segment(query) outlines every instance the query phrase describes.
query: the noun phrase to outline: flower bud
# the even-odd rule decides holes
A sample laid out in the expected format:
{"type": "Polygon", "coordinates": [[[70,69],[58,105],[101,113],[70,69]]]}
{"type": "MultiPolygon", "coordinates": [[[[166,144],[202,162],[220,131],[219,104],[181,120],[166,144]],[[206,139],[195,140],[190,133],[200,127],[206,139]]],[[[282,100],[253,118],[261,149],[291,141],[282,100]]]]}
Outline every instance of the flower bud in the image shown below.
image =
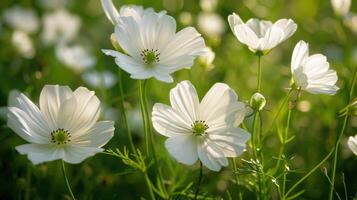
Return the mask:
{"type": "Polygon", "coordinates": [[[215,58],[215,54],[210,47],[206,47],[206,52],[202,55],[198,57],[198,63],[202,66],[208,71],[214,68],[213,62],[215,58]]]}
{"type": "Polygon", "coordinates": [[[115,50],[119,52],[123,52],[123,50],[118,42],[114,33],[112,33],[110,37],[110,39],[111,43],[115,50]]]}
{"type": "Polygon", "coordinates": [[[266,104],[266,100],[264,96],[262,94],[258,93],[254,93],[250,100],[250,105],[254,110],[259,111],[263,109],[266,104]]]}

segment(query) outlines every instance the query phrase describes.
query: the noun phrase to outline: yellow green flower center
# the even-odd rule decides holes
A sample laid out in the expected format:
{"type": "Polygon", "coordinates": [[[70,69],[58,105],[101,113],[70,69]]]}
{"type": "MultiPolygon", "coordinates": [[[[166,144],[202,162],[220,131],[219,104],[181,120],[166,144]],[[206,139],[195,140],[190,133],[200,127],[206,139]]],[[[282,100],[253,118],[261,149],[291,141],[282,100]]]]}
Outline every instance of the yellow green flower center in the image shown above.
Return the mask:
{"type": "Polygon", "coordinates": [[[201,120],[197,120],[191,125],[192,129],[192,133],[196,136],[201,136],[205,134],[206,134],[206,130],[210,127],[204,122],[206,121],[201,120]]]}
{"type": "Polygon", "coordinates": [[[152,50],[146,49],[142,51],[140,55],[141,55],[143,60],[145,63],[150,65],[151,64],[155,62],[159,62],[161,60],[159,59],[160,53],[158,53],[158,50],[150,49],[152,50]]]}
{"type": "Polygon", "coordinates": [[[56,130],[51,132],[51,142],[59,145],[62,144],[68,144],[66,143],[70,142],[70,138],[71,136],[69,132],[68,131],[61,128],[59,128],[56,130]]]}

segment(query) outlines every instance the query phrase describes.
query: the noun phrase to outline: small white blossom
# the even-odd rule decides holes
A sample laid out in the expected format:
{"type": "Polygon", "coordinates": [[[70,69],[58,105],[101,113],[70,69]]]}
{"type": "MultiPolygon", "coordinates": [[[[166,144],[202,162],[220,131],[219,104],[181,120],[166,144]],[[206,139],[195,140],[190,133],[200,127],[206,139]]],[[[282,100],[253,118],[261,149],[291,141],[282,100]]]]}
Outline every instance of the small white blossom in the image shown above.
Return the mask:
{"type": "Polygon", "coordinates": [[[219,36],[223,34],[226,30],[226,26],[225,22],[221,16],[219,14],[215,13],[200,13],[198,16],[197,22],[198,28],[202,33],[208,36],[219,36]]]}
{"type": "Polygon", "coordinates": [[[69,163],[79,163],[88,157],[92,156],[99,152],[103,151],[102,147],[113,137],[114,131],[114,122],[110,121],[103,121],[97,122],[100,114],[100,101],[93,92],[81,86],[73,92],[68,86],[46,85],[41,92],[38,107],[29,99],[23,94],[19,94],[10,105],[8,113],[8,126],[23,139],[30,143],[17,146],[16,149],[20,154],[27,154],[29,159],[35,164],[61,159],[69,163]]]}
{"type": "Polygon", "coordinates": [[[188,165],[192,165],[199,159],[204,166],[214,171],[219,171],[222,166],[228,166],[228,162],[227,157],[238,157],[245,149],[247,140],[250,138],[250,134],[237,126],[243,121],[246,112],[245,103],[239,102],[236,94],[228,85],[221,83],[217,83],[211,88],[200,102],[196,91],[193,85],[188,81],[183,81],[170,91],[170,98],[171,106],[158,103],[154,104],[152,115],[153,126],[158,133],[169,138],[165,142],[166,148],[172,157],[181,163],[188,165]]]}
{"type": "Polygon", "coordinates": [[[326,57],[321,54],[316,54],[309,56],[309,48],[307,43],[303,41],[299,41],[296,45],[292,54],[291,67],[293,82],[297,88],[304,90],[313,94],[325,94],[334,95],[339,88],[335,85],[338,78],[335,70],[329,69],[329,64],[326,57]]]}
{"type": "Polygon", "coordinates": [[[76,45],[70,46],[64,44],[60,44],[58,45],[57,45],[55,50],[57,59],[67,66],[77,72],[81,72],[89,68],[93,67],[96,63],[96,58],[88,52],[86,48],[80,45],[76,45]]]}
{"type": "Polygon", "coordinates": [[[336,15],[340,16],[344,16],[344,15],[348,14],[349,11],[351,6],[351,0],[331,0],[331,4],[334,11],[336,15]]]}
{"type": "Polygon", "coordinates": [[[255,53],[258,52],[263,54],[267,54],[271,50],[282,42],[291,37],[295,32],[297,28],[297,24],[293,20],[289,19],[281,19],[273,23],[270,21],[260,20],[255,18],[249,19],[245,24],[242,20],[236,13],[232,13],[234,14],[229,15],[228,20],[230,27],[234,34],[240,42],[248,46],[251,51],[255,53]]]}
{"type": "Polygon", "coordinates": [[[14,31],[12,34],[12,39],[11,37],[12,44],[15,48],[18,53],[25,58],[27,58],[29,59],[34,57],[35,55],[35,50],[32,39],[30,37],[26,32],[20,31],[14,31]]]}
{"type": "Polygon", "coordinates": [[[18,30],[29,33],[33,33],[37,31],[39,27],[39,20],[36,14],[33,10],[24,8],[17,6],[15,6],[7,10],[5,10],[4,15],[4,19],[6,23],[10,25],[13,29],[18,30]]]}

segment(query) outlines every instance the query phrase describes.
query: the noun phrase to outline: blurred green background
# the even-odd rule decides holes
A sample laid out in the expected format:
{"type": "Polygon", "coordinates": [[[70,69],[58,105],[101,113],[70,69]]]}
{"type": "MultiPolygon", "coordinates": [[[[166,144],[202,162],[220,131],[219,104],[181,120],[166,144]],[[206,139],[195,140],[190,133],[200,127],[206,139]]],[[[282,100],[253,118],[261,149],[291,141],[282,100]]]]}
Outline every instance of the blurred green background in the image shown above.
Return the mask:
{"type": "MultiPolygon", "coordinates": [[[[204,1],[182,0],[150,0],[134,1],[112,0],[119,7],[125,4],[135,4],[153,8],[157,11],[165,10],[176,19],[178,30],[188,26],[195,26],[203,35],[207,44],[216,54],[212,65],[207,66],[198,62],[189,70],[182,70],[174,74],[175,83],[167,84],[150,79],[148,92],[150,105],[156,102],[169,103],[169,90],[182,80],[190,80],[196,87],[201,97],[216,82],[224,82],[234,88],[241,100],[248,100],[255,90],[257,58],[233,36],[226,19],[233,12],[238,13],[244,21],[254,17],[274,21],[283,18],[291,18],[299,25],[295,34],[262,58],[263,75],[262,82],[262,90],[267,100],[266,111],[263,112],[264,128],[268,128],[280,102],[285,95],[290,81],[290,60],[294,45],[300,40],[310,43],[310,53],[322,53],[327,56],[332,68],[337,71],[339,79],[337,84],[341,89],[335,96],[303,94],[298,107],[298,112],[294,113],[291,131],[296,137],[287,147],[287,156],[293,157],[290,167],[298,171],[288,175],[288,187],[323,158],[332,147],[341,121],[338,117],[338,111],[346,105],[353,69],[357,64],[357,27],[357,20],[351,25],[348,20],[335,16],[329,0],[218,0],[215,6],[204,1]]],[[[73,89],[83,85],[95,91],[103,105],[102,118],[116,120],[115,136],[105,148],[121,148],[128,144],[126,133],[122,128],[118,106],[119,89],[116,83],[118,68],[111,57],[106,57],[100,49],[111,49],[110,35],[113,31],[113,26],[107,19],[98,0],[1,0],[0,5],[0,107],[6,107],[9,92],[14,89],[24,92],[36,102],[44,84],[55,84],[68,85],[73,89]],[[79,30],[66,45],[80,45],[85,54],[64,54],[56,44],[48,44],[43,39],[46,28],[44,24],[46,16],[59,10],[65,10],[80,21],[79,30]],[[36,29],[25,34],[32,44],[32,51],[23,53],[20,49],[27,45],[25,38],[16,44],[13,34],[17,31],[6,13],[14,7],[28,9],[35,14],[38,25],[36,29]],[[86,61],[79,62],[84,57],[86,61]]],[[[16,152],[15,147],[25,142],[6,126],[6,118],[3,113],[0,125],[0,199],[61,199],[68,198],[58,161],[34,166],[27,159],[16,152]]],[[[80,164],[67,166],[72,187],[78,199],[138,199],[147,197],[145,183],[140,173],[132,170],[118,159],[102,154],[98,154],[80,164]]],[[[354,197],[357,190],[356,157],[350,151],[346,145],[347,136],[356,134],[357,118],[351,118],[342,143],[336,181],[336,189],[343,199],[345,194],[341,174],[344,173],[348,199],[354,197]]],[[[168,185],[182,181],[179,187],[184,188],[191,182],[197,182],[198,166],[187,167],[172,160],[164,148],[162,136],[155,134],[155,147],[158,152],[161,167],[165,169],[165,179],[168,185]]],[[[142,128],[138,100],[137,81],[130,79],[125,73],[124,80],[127,110],[136,145],[142,147],[142,128]]],[[[217,173],[206,170],[201,191],[206,192],[210,197],[227,199],[227,189],[233,194],[234,186],[230,181],[232,177],[229,167],[217,173]]],[[[298,188],[306,190],[299,199],[327,199],[329,184],[322,167],[298,188]]],[[[267,163],[275,161],[270,157],[278,155],[279,142],[275,131],[264,134],[264,152],[267,163]]],[[[353,1],[351,11],[357,12],[357,3],[353,1]]],[[[246,199],[251,198],[251,192],[246,190],[246,199]]],[[[329,162],[324,165],[329,170],[329,162]]],[[[246,152],[242,157],[249,157],[246,152]]],[[[246,119],[248,125],[251,119],[246,119]]]]}

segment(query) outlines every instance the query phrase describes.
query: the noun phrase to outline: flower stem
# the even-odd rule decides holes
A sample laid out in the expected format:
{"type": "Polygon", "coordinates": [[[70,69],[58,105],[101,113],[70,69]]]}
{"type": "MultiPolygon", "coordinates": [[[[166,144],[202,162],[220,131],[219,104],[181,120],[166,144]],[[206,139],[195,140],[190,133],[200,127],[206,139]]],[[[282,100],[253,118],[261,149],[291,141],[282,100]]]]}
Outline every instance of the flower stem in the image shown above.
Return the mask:
{"type": "Polygon", "coordinates": [[[261,90],[261,76],[262,72],[261,65],[261,55],[258,55],[258,70],[257,85],[257,92],[260,92],[261,90]]]}
{"type": "Polygon", "coordinates": [[[62,172],[65,180],[66,186],[69,192],[72,199],[75,200],[75,198],[70,186],[66,173],[65,166],[65,164],[63,160],[61,160],[62,172]]]}
{"type": "Polygon", "coordinates": [[[130,128],[128,122],[124,104],[125,100],[124,93],[122,75],[122,70],[120,69],[118,69],[118,83],[120,95],[120,99],[119,103],[120,109],[119,107],[121,114],[123,123],[122,123],[127,132],[129,141],[132,150],[136,155],[136,149],[134,145],[130,128]]]}
{"type": "Polygon", "coordinates": [[[237,190],[239,194],[239,177],[237,171],[237,164],[235,158],[230,159],[232,160],[232,170],[234,174],[235,179],[237,187],[237,190]]]}
{"type": "Polygon", "coordinates": [[[294,184],[287,192],[283,197],[282,199],[286,199],[291,192],[302,182],[306,179],[320,167],[323,163],[327,161],[334,151],[334,149],[332,149],[325,158],[312,169],[303,177],[294,184]]]}
{"type": "Polygon", "coordinates": [[[194,200],[197,200],[198,194],[199,192],[202,179],[203,169],[202,163],[200,160],[200,164],[199,177],[196,190],[195,193],[194,200]]]}
{"type": "Polygon", "coordinates": [[[149,192],[151,200],[155,200],[156,199],[153,191],[151,182],[148,176],[147,172],[144,172],[145,181],[147,185],[149,192]]]}
{"type": "MultiPolygon", "coordinates": [[[[335,179],[336,170],[338,157],[338,153],[340,141],[345,130],[348,122],[349,116],[348,112],[348,108],[347,107],[347,112],[344,118],[342,127],[336,139],[334,149],[334,153],[333,164],[331,174],[331,182],[329,194],[329,200],[331,200],[333,199],[333,195],[335,179]]],[[[348,100],[348,105],[353,95],[357,77],[357,67],[355,67],[354,70],[352,81],[350,88],[348,100]]]]}

